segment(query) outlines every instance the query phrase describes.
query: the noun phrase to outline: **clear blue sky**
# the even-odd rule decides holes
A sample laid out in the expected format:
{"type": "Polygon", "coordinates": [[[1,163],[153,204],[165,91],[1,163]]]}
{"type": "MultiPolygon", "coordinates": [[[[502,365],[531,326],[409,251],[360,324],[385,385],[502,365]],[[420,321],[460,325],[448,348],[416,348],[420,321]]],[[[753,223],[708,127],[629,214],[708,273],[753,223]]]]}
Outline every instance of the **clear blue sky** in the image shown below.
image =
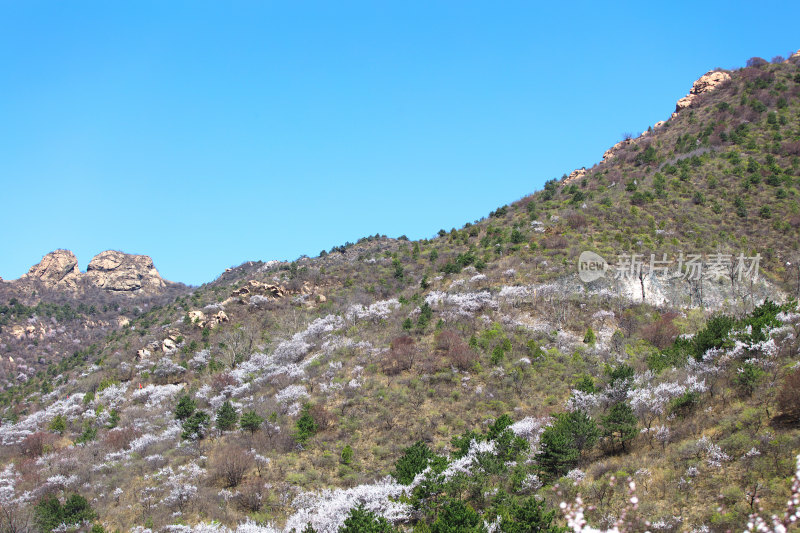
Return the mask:
{"type": "Polygon", "coordinates": [[[546,180],[594,163],[626,132],[638,132],[667,117],[698,76],[715,67],[741,67],[750,56],[771,58],[800,48],[800,4],[792,2],[583,3],[387,1],[359,2],[48,1],[0,1],[0,277],[17,278],[53,248],[73,249],[83,270],[93,255],[107,248],[150,255],[165,278],[197,285],[211,280],[227,267],[249,260],[292,259],[375,233],[422,238],[478,218],[541,187],[546,180]]]}

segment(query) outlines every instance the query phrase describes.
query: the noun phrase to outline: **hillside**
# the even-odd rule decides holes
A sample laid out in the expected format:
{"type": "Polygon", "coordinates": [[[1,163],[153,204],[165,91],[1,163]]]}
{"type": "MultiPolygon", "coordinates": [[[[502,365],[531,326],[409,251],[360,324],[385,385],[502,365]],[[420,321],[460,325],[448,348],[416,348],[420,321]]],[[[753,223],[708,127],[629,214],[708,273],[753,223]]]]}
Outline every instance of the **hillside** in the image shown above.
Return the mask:
{"type": "MultiPolygon", "coordinates": [[[[800,291],[800,54],[778,64],[752,58],[744,69],[706,73],[669,119],[614,145],[597,165],[548,181],[544,189],[494,210],[488,217],[419,241],[375,235],[293,262],[248,262],[195,289],[159,293],[160,304],[106,306],[108,329],[70,353],[64,345],[16,384],[7,378],[3,393],[1,522],[7,531],[48,530],[65,521],[76,529],[135,531],[432,531],[555,531],[565,525],[558,503],[575,501],[570,527],[584,514],[592,525],[606,529],[676,531],[745,529],[750,513],[783,513],[800,447],[800,318],[794,298],[800,291]],[[585,250],[603,258],[609,267],[589,282],[579,277],[579,258],[585,250]]],[[[4,320],[44,320],[43,295],[12,303],[4,291],[4,320]]],[[[40,349],[4,340],[2,356],[30,360],[40,349]]],[[[70,296],[77,303],[95,293],[89,287],[70,296]]],[[[56,286],[73,271],[66,262],[56,286]]]]}

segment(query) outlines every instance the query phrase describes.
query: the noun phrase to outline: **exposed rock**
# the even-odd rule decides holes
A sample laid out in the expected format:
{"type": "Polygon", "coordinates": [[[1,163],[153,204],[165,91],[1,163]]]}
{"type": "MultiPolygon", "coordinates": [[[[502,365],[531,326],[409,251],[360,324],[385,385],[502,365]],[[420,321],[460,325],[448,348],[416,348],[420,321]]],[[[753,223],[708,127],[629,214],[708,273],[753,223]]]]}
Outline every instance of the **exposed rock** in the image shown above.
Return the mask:
{"type": "Polygon", "coordinates": [[[188,312],[188,317],[191,323],[199,328],[203,328],[205,324],[206,318],[205,314],[202,311],[196,310],[188,312]]]}
{"type": "Polygon", "coordinates": [[[90,283],[102,289],[113,291],[132,291],[157,292],[165,288],[165,283],[154,266],[151,257],[143,255],[131,255],[116,251],[104,251],[93,258],[89,264],[85,276],[90,283]]]}
{"type": "MultiPolygon", "coordinates": [[[[239,297],[241,302],[244,302],[244,297],[257,294],[262,295],[272,296],[276,298],[282,298],[289,294],[286,288],[280,285],[261,282],[254,280],[249,280],[247,285],[235,290],[231,293],[231,297],[239,297]]],[[[302,286],[310,292],[307,282],[302,286]]]]}
{"type": "Polygon", "coordinates": [[[224,311],[220,310],[219,312],[214,315],[213,320],[218,324],[219,324],[230,321],[227,315],[224,311]]]}
{"type": "Polygon", "coordinates": [[[10,283],[15,284],[24,292],[34,291],[43,285],[45,288],[79,293],[89,289],[98,288],[106,291],[132,295],[156,295],[167,289],[168,283],[161,278],[150,257],[142,255],[131,255],[116,251],[105,251],[94,257],[88,266],[87,272],[81,274],[76,256],[70,250],[60,249],[46,254],[41,261],[30,269],[28,273],[10,283]]]}
{"type": "Polygon", "coordinates": [[[607,161],[615,157],[617,151],[633,143],[634,142],[632,138],[627,138],[617,143],[604,153],[603,158],[604,161],[607,161]]]}
{"type": "Polygon", "coordinates": [[[693,86],[688,95],[677,101],[675,114],[686,108],[690,107],[696,98],[700,95],[711,91],[732,78],[729,73],[721,71],[709,71],[694,82],[693,86]]]}
{"type": "Polygon", "coordinates": [[[666,123],[666,121],[657,121],[653,127],[655,129],[657,129],[665,125],[666,123]]]}
{"type": "Polygon", "coordinates": [[[161,348],[164,353],[168,354],[173,352],[178,348],[174,340],[170,338],[165,338],[162,342],[161,348]]]}
{"type": "Polygon", "coordinates": [[[136,359],[139,360],[143,359],[147,359],[150,357],[151,353],[149,350],[145,349],[141,349],[137,351],[136,355],[136,359]]]}
{"type": "Polygon", "coordinates": [[[11,335],[18,340],[24,339],[26,335],[26,333],[25,328],[19,325],[14,325],[11,329],[11,335]]]}
{"type": "Polygon", "coordinates": [[[234,290],[231,294],[231,296],[236,297],[241,297],[248,296],[250,293],[250,289],[247,287],[241,287],[241,288],[234,290]]]}
{"type": "Polygon", "coordinates": [[[81,275],[78,266],[78,261],[74,254],[69,250],[59,249],[45,255],[39,263],[33,266],[23,278],[39,281],[49,288],[70,288],[74,290],[81,275]]]}
{"type": "Polygon", "coordinates": [[[126,317],[122,316],[118,316],[120,317],[117,317],[117,326],[121,328],[126,326],[130,324],[130,320],[126,317]]]}
{"type": "Polygon", "coordinates": [[[569,175],[564,181],[565,184],[570,182],[579,180],[586,176],[587,170],[583,167],[572,171],[569,175]]]}

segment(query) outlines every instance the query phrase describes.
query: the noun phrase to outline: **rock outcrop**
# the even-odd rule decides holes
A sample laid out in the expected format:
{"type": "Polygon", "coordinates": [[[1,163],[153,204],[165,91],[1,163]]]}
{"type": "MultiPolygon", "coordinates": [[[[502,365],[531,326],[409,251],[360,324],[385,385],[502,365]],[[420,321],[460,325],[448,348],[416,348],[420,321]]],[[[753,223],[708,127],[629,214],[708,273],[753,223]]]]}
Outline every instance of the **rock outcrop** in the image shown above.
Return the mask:
{"type": "Polygon", "coordinates": [[[18,279],[10,282],[26,290],[39,287],[76,293],[86,289],[98,288],[110,292],[128,294],[141,294],[154,295],[163,291],[169,282],[162,279],[149,256],[127,254],[117,251],[104,251],[93,258],[89,264],[86,272],[82,273],[79,269],[77,257],[70,250],[60,249],[46,254],[39,263],[30,268],[29,272],[18,279]]]}
{"type": "Polygon", "coordinates": [[[165,283],[155,268],[152,260],[149,256],[141,255],[131,255],[116,251],[104,251],[93,258],[88,266],[85,278],[94,286],[111,291],[135,291],[156,292],[161,290],[165,287],[165,283]]]}
{"type": "Polygon", "coordinates": [[[59,249],[45,255],[39,263],[30,268],[29,272],[23,276],[23,279],[38,281],[48,288],[62,288],[75,289],[81,276],[78,266],[78,261],[74,254],[68,250],[59,249]]]}
{"type": "Polygon", "coordinates": [[[694,101],[699,95],[712,91],[722,84],[730,80],[731,76],[727,72],[721,71],[709,71],[694,82],[693,86],[688,95],[682,98],[677,102],[674,116],[682,110],[691,106],[694,101]]]}
{"type": "Polygon", "coordinates": [[[586,176],[587,172],[584,166],[571,172],[564,181],[565,184],[580,180],[586,176]]]}

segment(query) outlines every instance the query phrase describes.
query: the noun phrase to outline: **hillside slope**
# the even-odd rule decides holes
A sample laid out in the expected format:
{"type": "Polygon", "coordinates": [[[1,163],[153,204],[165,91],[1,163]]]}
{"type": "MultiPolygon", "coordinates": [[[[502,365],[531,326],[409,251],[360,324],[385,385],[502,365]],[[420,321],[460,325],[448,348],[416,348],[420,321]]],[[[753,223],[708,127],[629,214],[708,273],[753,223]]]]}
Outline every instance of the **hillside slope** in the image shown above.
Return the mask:
{"type": "Polygon", "coordinates": [[[665,531],[742,529],[759,505],[767,514],[784,509],[800,444],[799,315],[792,299],[799,289],[800,173],[800,55],[780,64],[759,63],[700,82],[669,120],[612,148],[597,165],[548,182],[543,190],[494,211],[486,218],[421,241],[371,236],[292,263],[250,262],[224,272],[218,279],[131,318],[120,329],[3,391],[2,445],[3,529],[47,528],[64,520],[113,530],[218,531],[241,524],[240,530],[407,531],[555,530],[564,521],[550,510],[581,492],[591,523],[611,528],[629,506],[628,477],[636,483],[637,509],[626,511],[629,528],[665,531]],[[577,262],[589,250],[609,263],[598,280],[580,281],[577,262]],[[665,270],[650,272],[650,256],[667,262],[665,270]]]}

